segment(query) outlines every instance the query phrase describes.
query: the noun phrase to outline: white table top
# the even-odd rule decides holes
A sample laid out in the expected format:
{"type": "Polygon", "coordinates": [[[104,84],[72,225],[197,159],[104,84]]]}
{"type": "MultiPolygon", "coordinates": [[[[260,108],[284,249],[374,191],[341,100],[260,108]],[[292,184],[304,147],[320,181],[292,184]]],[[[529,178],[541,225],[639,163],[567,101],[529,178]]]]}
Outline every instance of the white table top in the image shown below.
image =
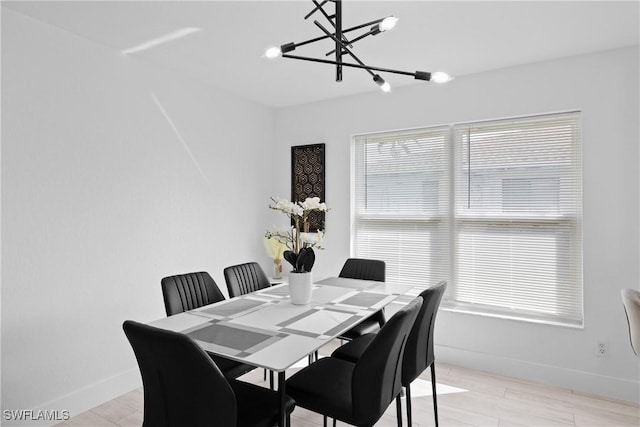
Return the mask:
{"type": "Polygon", "coordinates": [[[282,284],[151,322],[152,326],[187,334],[204,349],[231,359],[279,372],[283,371],[393,301],[403,303],[410,301],[420,291],[409,286],[393,285],[380,282],[340,278],[330,278],[314,283],[311,303],[307,305],[294,305],[290,302],[288,284],[282,284]]]}

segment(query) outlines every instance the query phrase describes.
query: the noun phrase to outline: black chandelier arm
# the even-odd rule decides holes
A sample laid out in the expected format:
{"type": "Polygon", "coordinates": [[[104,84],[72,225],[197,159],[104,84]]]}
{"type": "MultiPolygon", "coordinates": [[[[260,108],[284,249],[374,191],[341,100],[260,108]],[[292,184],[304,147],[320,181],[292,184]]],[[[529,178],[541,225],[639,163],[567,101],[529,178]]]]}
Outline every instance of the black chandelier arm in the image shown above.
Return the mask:
{"type": "Polygon", "coordinates": [[[344,36],[344,32],[342,29],[342,24],[341,20],[342,16],[341,9],[341,1],[335,1],[335,6],[336,10],[335,14],[331,16],[326,12],[322,6],[327,2],[323,1],[320,5],[316,0],[311,0],[316,7],[312,12],[313,14],[316,10],[320,10],[325,18],[333,27],[336,31],[336,33],[340,32],[343,34],[339,38],[351,47],[353,46],[350,41],[344,36]]]}
{"type": "Polygon", "coordinates": [[[323,0],[319,5],[315,2],[313,3],[317,6],[303,18],[306,20],[312,15],[318,10],[322,8],[322,6],[328,2],[328,0],[323,0]]]}
{"type": "Polygon", "coordinates": [[[422,71],[410,72],[380,67],[364,65],[360,64],[348,63],[343,62],[339,64],[335,61],[324,59],[310,57],[306,57],[297,55],[283,54],[282,57],[292,59],[315,62],[333,65],[338,65],[369,70],[410,76],[420,80],[430,80],[431,73],[422,71]]]}
{"type": "MultiPolygon", "coordinates": [[[[376,35],[382,32],[379,28],[379,24],[387,18],[381,18],[376,20],[350,28],[346,30],[343,30],[343,32],[357,30],[355,29],[360,29],[364,27],[371,26],[371,28],[366,32],[362,34],[351,40],[349,47],[352,48],[354,43],[370,35],[376,35]]],[[[335,52],[335,49],[326,53],[325,56],[329,56],[335,52]]]]}
{"type": "Polygon", "coordinates": [[[315,19],[314,24],[318,27],[336,42],[336,64],[339,68],[343,64],[341,60],[342,52],[343,50],[355,60],[363,69],[367,70],[372,77],[374,76],[374,73],[345,45],[341,42],[337,35],[335,36],[330,33],[325,27],[316,20],[315,19]]]}
{"type": "MultiPolygon", "coordinates": [[[[290,43],[287,45],[292,45],[296,48],[322,40],[326,39],[331,37],[324,35],[296,43],[290,43]]],[[[381,18],[370,22],[352,27],[342,30],[342,34],[357,30],[362,28],[380,23],[385,18],[381,18]]],[[[353,41],[350,42],[353,43],[353,41]]]]}
{"type": "MultiPolygon", "coordinates": [[[[371,30],[355,38],[350,41],[350,47],[353,47],[353,44],[362,39],[368,36],[373,34],[374,32],[371,30]]],[[[335,51],[335,49],[333,49],[325,54],[325,56],[328,56],[334,53],[335,51]]]]}
{"type": "Polygon", "coordinates": [[[326,3],[326,1],[321,4],[320,4],[315,0],[311,0],[316,7],[312,13],[313,13],[318,10],[322,13],[325,18],[335,27],[332,17],[329,16],[322,6],[326,3]]]}
{"type": "MultiPolygon", "coordinates": [[[[332,35],[323,27],[316,21],[313,22],[322,28],[326,35],[327,35],[334,39],[335,43],[335,58],[337,63],[342,63],[342,50],[343,46],[346,49],[342,41],[344,36],[342,30],[342,5],[341,0],[335,0],[335,19],[336,21],[334,26],[335,30],[335,36],[332,35]]],[[[338,82],[342,81],[342,65],[336,65],[336,81],[338,82]]],[[[315,2],[317,0],[311,0],[315,2]]]]}
{"type": "Polygon", "coordinates": [[[370,26],[381,23],[385,18],[381,18],[362,24],[343,30],[343,34],[344,33],[360,29],[365,27],[370,26]]]}

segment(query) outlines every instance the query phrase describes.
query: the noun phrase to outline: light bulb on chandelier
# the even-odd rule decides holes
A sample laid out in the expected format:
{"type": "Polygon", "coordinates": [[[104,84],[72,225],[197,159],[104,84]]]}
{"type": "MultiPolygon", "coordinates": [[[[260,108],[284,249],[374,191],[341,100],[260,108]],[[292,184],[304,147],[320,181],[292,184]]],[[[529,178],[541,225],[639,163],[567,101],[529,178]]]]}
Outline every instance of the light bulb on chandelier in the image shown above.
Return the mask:
{"type": "Polygon", "coordinates": [[[379,85],[381,90],[384,92],[389,92],[391,91],[391,87],[389,83],[384,80],[380,75],[376,74],[373,77],[374,82],[375,82],[379,85]]]}
{"type": "Polygon", "coordinates": [[[396,25],[399,20],[398,18],[391,16],[385,18],[380,22],[379,27],[380,31],[384,32],[393,29],[396,25]]]}
{"type": "Polygon", "coordinates": [[[280,47],[271,47],[266,50],[265,55],[267,58],[272,59],[276,58],[280,56],[281,56],[282,52],[280,47]]]}
{"type": "Polygon", "coordinates": [[[431,74],[430,82],[431,81],[432,81],[436,83],[445,83],[453,80],[453,77],[444,72],[435,72],[431,74]]]}

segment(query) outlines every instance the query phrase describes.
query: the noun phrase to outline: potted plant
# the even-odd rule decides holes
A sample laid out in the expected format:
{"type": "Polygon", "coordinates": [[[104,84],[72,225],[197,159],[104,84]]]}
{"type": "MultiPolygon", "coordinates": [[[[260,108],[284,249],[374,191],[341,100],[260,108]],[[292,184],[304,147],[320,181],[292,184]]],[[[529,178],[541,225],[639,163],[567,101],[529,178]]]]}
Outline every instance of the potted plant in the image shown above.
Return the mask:
{"type": "Polygon", "coordinates": [[[325,203],[321,203],[319,197],[313,197],[301,202],[292,202],[285,199],[272,198],[272,203],[269,208],[283,213],[289,217],[293,225],[286,230],[275,229],[268,231],[265,236],[269,239],[274,239],[287,247],[283,254],[284,259],[292,265],[292,269],[289,275],[289,284],[292,303],[297,304],[306,304],[310,301],[312,278],[311,271],[315,262],[315,255],[314,248],[323,249],[320,245],[323,235],[323,230],[318,230],[314,233],[309,233],[309,214],[314,211],[328,211],[325,203]]]}

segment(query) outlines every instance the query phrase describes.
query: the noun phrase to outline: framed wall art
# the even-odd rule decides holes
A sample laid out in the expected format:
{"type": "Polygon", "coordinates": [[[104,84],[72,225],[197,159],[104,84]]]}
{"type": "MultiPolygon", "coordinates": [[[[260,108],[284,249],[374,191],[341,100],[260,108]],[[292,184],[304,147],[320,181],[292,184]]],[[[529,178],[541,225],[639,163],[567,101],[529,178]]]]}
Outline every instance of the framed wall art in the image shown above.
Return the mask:
{"type": "MultiPolygon", "coordinates": [[[[325,143],[320,144],[304,145],[291,147],[291,200],[295,202],[302,201],[309,197],[319,197],[321,202],[325,202],[325,143]]],[[[312,212],[309,217],[310,232],[324,229],[325,216],[325,212],[312,212]]]]}

